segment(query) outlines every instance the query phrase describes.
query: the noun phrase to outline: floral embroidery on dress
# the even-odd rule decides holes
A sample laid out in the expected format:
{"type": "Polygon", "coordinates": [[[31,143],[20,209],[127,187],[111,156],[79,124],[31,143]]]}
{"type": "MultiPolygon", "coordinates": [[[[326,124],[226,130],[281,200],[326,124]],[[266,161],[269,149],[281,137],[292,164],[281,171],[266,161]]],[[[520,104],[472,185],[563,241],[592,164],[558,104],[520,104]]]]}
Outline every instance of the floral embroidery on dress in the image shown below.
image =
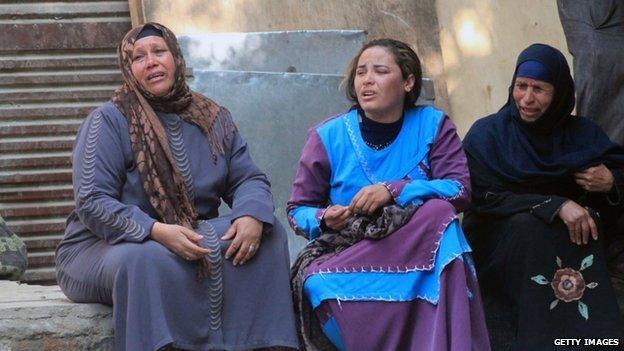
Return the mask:
{"type": "Polygon", "coordinates": [[[581,272],[592,265],[594,256],[590,255],[582,259],[581,266],[578,271],[568,267],[562,269],[562,261],[557,255],[556,262],[559,269],[555,271],[552,281],[549,282],[543,275],[536,275],[530,279],[541,285],[550,285],[556,298],[550,305],[550,310],[554,309],[560,301],[569,302],[578,301],[578,311],[586,321],[589,317],[589,310],[587,305],[581,301],[586,288],[593,289],[598,286],[598,282],[592,282],[587,285],[581,272]]]}

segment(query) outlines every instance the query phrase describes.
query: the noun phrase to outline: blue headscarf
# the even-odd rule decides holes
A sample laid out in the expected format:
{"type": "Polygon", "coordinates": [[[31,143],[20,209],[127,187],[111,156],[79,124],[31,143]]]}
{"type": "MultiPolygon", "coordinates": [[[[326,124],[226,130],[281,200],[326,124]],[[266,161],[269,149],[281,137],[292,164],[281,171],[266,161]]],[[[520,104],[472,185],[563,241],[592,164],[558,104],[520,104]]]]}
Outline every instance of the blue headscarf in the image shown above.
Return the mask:
{"type": "Polygon", "coordinates": [[[530,78],[546,82],[552,84],[554,83],[554,78],[551,73],[549,69],[544,65],[538,61],[534,60],[525,61],[518,66],[516,76],[521,77],[530,78]]]}
{"type": "Polygon", "coordinates": [[[556,186],[561,179],[585,168],[603,163],[608,167],[615,168],[624,167],[624,151],[609,139],[605,133],[591,120],[571,115],[575,103],[574,92],[574,85],[566,59],[559,50],[544,44],[532,44],[519,55],[509,91],[508,101],[497,113],[478,120],[471,128],[464,141],[466,152],[496,177],[506,183],[540,186],[556,186]],[[548,108],[537,121],[530,123],[521,119],[512,95],[515,79],[521,66],[526,62],[536,61],[547,70],[554,88],[553,100],[548,108]]]}

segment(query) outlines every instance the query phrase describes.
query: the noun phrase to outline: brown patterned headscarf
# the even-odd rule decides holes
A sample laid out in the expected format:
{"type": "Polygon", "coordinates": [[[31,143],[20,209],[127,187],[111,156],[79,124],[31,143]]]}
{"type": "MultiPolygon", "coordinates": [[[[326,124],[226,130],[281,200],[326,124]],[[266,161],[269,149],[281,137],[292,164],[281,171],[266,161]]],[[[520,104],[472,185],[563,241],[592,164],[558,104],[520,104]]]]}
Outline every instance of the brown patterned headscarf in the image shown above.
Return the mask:
{"type": "Polygon", "coordinates": [[[160,111],[178,114],[182,119],[199,127],[208,138],[212,155],[212,161],[216,162],[218,154],[223,154],[228,140],[237,129],[228,117],[228,111],[203,95],[191,91],[186,83],[185,76],[186,66],[176,37],[169,29],[160,24],[152,22],[133,28],[127,33],[118,47],[118,62],[125,81],[114,93],[112,101],[127,118],[134,159],[140,174],[143,186],[151,204],[162,221],[169,224],[178,224],[193,229],[196,225],[198,214],[192,202],[186,185],[172,155],[166,132],[155,111],[160,111]],[[150,26],[159,30],[174,59],[175,65],[175,78],[171,91],[163,96],[155,96],[142,87],[133,75],[131,68],[134,45],[137,36],[145,26],[150,26]]]}

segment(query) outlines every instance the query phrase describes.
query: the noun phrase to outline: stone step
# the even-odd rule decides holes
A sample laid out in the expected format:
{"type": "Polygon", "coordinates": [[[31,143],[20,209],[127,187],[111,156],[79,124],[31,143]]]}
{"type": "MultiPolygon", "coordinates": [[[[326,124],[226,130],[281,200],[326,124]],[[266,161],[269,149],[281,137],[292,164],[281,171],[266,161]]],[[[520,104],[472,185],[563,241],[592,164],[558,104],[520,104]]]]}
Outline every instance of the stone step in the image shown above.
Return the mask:
{"type": "MultiPolygon", "coordinates": [[[[192,85],[193,89],[204,94],[229,109],[242,135],[248,143],[252,157],[258,166],[266,172],[272,184],[272,191],[276,208],[275,212],[286,227],[285,205],[290,195],[291,188],[300,154],[308,129],[330,116],[344,112],[350,105],[343,92],[338,89],[342,75],[284,73],[195,70],[192,85]]],[[[431,81],[425,81],[420,100],[431,104],[434,97],[431,81]]],[[[294,255],[304,245],[304,240],[290,234],[290,252],[294,255]]]]}
{"type": "Polygon", "coordinates": [[[366,40],[366,32],[359,30],[302,30],[294,31],[236,33],[211,33],[183,36],[178,38],[188,67],[199,70],[226,70],[249,71],[317,73],[322,74],[343,74],[348,63],[366,40]]]}
{"type": "Polygon", "coordinates": [[[108,306],[97,304],[79,304],[70,302],[63,294],[58,286],[51,286],[29,285],[6,281],[0,281],[0,346],[0,350],[113,350],[112,309],[108,306]]]}
{"type": "Polygon", "coordinates": [[[23,281],[36,284],[51,285],[56,284],[56,273],[54,265],[46,267],[28,268],[24,274],[20,279],[23,281]]]}

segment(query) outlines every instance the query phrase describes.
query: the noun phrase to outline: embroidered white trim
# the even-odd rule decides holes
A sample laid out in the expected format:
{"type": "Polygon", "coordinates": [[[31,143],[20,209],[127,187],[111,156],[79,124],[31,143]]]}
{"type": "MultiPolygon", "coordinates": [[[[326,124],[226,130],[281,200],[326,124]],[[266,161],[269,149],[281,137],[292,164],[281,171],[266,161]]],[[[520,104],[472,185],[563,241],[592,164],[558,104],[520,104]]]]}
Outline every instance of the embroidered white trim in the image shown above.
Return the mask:
{"type": "Polygon", "coordinates": [[[426,156],[423,161],[418,164],[416,168],[417,168],[418,172],[422,175],[424,179],[429,180],[431,180],[431,177],[422,169],[421,165],[424,165],[429,169],[430,168],[426,166],[427,165],[425,161],[427,160],[429,156],[426,156]]]}
{"type": "MultiPolygon", "coordinates": [[[[448,261],[442,262],[442,268],[438,277],[438,284],[437,286],[438,290],[434,293],[436,297],[427,296],[418,294],[414,296],[403,296],[402,294],[396,295],[390,294],[384,295],[354,295],[322,294],[319,298],[320,300],[335,299],[339,302],[341,301],[390,301],[388,302],[397,301],[412,301],[418,299],[424,300],[436,305],[439,300],[442,273],[448,264],[449,264],[455,260],[461,260],[465,266],[464,255],[466,253],[461,251],[450,254],[448,261]]],[[[469,295],[471,292],[467,286],[469,295]]],[[[398,273],[396,272],[387,272],[390,273],[398,273]]],[[[400,273],[408,273],[406,272],[397,272],[400,273]]],[[[380,273],[386,273],[385,271],[380,273]]]]}
{"type": "Polygon", "coordinates": [[[435,257],[439,248],[443,233],[453,221],[457,219],[459,217],[456,215],[452,215],[454,216],[449,217],[447,221],[442,224],[441,228],[438,232],[438,237],[439,239],[435,242],[435,246],[434,250],[431,251],[433,255],[432,256],[430,266],[434,266],[435,261],[435,257]]]}
{"type": "Polygon", "coordinates": [[[457,219],[458,215],[453,215],[441,225],[441,228],[438,232],[439,238],[434,245],[434,249],[430,252],[433,254],[429,265],[391,266],[373,266],[375,265],[348,268],[346,267],[339,267],[314,270],[308,273],[308,276],[315,274],[344,273],[365,273],[369,272],[374,273],[406,273],[418,271],[424,271],[431,270],[435,264],[435,257],[439,248],[440,243],[442,239],[442,234],[453,220],[457,219]]]}
{"type": "Polygon", "coordinates": [[[379,182],[371,170],[368,164],[367,160],[362,151],[359,144],[353,128],[349,122],[349,119],[346,115],[343,120],[347,128],[347,132],[353,146],[356,156],[359,160],[362,168],[365,174],[369,180],[372,184],[377,184],[379,182]]]}
{"type": "Polygon", "coordinates": [[[458,193],[452,196],[448,197],[440,197],[445,200],[450,201],[460,198],[464,193],[464,187],[461,182],[460,182],[456,180],[448,179],[458,184],[459,189],[458,193]]]}

